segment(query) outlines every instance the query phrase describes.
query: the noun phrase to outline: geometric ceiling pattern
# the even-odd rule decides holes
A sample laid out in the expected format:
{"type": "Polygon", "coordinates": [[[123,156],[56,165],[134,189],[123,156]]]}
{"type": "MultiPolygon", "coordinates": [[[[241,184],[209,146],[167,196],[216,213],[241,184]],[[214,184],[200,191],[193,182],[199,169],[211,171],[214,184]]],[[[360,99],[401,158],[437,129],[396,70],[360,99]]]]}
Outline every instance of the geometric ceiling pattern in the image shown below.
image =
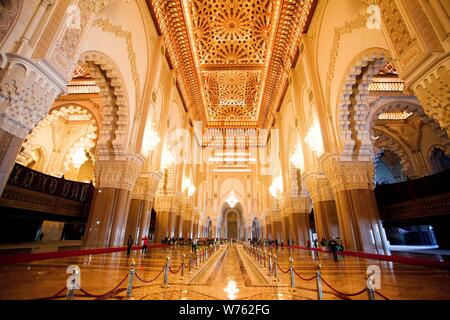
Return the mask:
{"type": "Polygon", "coordinates": [[[271,0],[248,1],[226,0],[194,0],[189,2],[189,12],[191,24],[191,35],[195,43],[196,60],[200,67],[203,90],[207,106],[207,116],[209,122],[239,120],[256,122],[257,110],[257,100],[260,87],[261,75],[266,55],[271,17],[271,0]]]}
{"type": "Polygon", "coordinates": [[[288,74],[298,48],[298,41],[302,33],[307,29],[318,0],[147,0],[150,10],[168,51],[168,56],[173,66],[181,93],[194,120],[202,120],[210,127],[225,127],[241,123],[245,127],[267,127],[269,115],[281,101],[288,79],[288,74]]]}
{"type": "Polygon", "coordinates": [[[230,64],[235,65],[262,64],[264,63],[270,24],[270,0],[245,1],[229,0],[194,0],[190,2],[189,11],[193,26],[193,31],[199,59],[202,65],[215,65],[220,64],[225,65],[230,64]]]}

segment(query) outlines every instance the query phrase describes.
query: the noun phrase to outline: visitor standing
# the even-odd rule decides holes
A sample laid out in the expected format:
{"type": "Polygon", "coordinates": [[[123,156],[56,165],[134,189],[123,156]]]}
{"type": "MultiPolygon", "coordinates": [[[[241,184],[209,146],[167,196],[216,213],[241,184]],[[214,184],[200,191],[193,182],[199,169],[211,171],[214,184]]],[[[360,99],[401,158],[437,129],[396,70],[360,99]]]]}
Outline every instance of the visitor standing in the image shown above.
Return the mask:
{"type": "Polygon", "coordinates": [[[127,256],[129,256],[131,252],[131,249],[133,244],[133,240],[131,235],[129,235],[127,242],[127,256]]]}
{"type": "Polygon", "coordinates": [[[338,246],[336,241],[334,238],[328,242],[328,245],[333,255],[334,261],[337,262],[338,262],[337,252],[338,250],[338,246]]]}
{"type": "Polygon", "coordinates": [[[149,244],[148,239],[149,238],[145,237],[144,236],[143,241],[142,253],[145,254],[147,253],[147,249],[149,244]]]}

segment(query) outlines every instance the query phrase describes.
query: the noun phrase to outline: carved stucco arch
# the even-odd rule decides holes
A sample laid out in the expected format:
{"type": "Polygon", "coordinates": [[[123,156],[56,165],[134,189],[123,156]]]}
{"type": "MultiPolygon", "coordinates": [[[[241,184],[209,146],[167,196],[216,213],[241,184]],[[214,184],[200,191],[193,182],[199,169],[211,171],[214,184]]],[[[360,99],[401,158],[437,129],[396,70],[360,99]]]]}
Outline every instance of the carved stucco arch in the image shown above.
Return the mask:
{"type": "Polygon", "coordinates": [[[369,121],[369,130],[373,130],[372,129],[379,115],[386,112],[401,111],[411,112],[416,114],[421,120],[424,124],[428,124],[437,132],[442,144],[448,149],[450,149],[450,140],[446,132],[439,124],[436,119],[433,118],[425,112],[419,101],[415,98],[400,98],[393,100],[387,100],[381,99],[375,102],[370,108],[369,121]]]}
{"type": "Polygon", "coordinates": [[[409,179],[417,178],[416,170],[413,167],[412,162],[409,156],[405,150],[405,146],[400,143],[388,133],[382,132],[383,136],[377,141],[374,144],[377,149],[382,149],[389,150],[396,154],[400,160],[400,164],[402,165],[403,172],[409,179]]]}
{"type": "MultiPolygon", "coordinates": [[[[437,132],[444,150],[450,151],[450,140],[445,131],[439,125],[437,121],[425,113],[420,103],[416,98],[406,97],[398,97],[398,99],[380,99],[374,103],[371,107],[369,118],[370,131],[371,136],[377,135],[374,132],[375,123],[379,115],[385,112],[402,111],[415,113],[421,120],[424,124],[428,124],[437,132]]],[[[408,153],[409,148],[387,132],[376,130],[378,132],[383,134],[383,139],[380,141],[374,141],[374,146],[379,149],[384,148],[384,149],[393,151],[400,159],[405,175],[412,179],[413,178],[417,178],[421,176],[418,170],[414,166],[412,161],[408,153]]]]}
{"type": "Polygon", "coordinates": [[[99,134],[99,138],[97,144],[97,153],[100,158],[104,156],[125,154],[127,152],[129,120],[129,102],[125,85],[121,74],[116,64],[106,54],[96,51],[88,51],[80,55],[79,61],[88,65],[90,70],[91,76],[95,79],[96,83],[100,88],[100,93],[103,99],[102,113],[103,119],[102,127],[99,134]]]}
{"type": "Polygon", "coordinates": [[[384,65],[391,60],[389,52],[381,48],[372,48],[365,51],[357,56],[351,64],[342,86],[342,92],[338,103],[337,112],[338,129],[340,133],[342,147],[341,159],[345,161],[357,160],[358,161],[367,161],[371,159],[372,155],[371,144],[368,119],[370,110],[370,106],[368,100],[369,86],[372,81],[374,76],[377,75],[384,65]]]}

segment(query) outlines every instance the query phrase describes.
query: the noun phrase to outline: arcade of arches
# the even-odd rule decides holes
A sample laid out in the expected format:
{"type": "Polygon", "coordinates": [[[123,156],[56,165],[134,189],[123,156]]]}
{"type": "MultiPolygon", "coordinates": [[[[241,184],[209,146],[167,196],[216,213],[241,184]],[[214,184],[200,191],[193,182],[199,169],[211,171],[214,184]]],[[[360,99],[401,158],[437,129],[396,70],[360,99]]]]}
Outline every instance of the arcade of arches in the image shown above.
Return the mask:
{"type": "MultiPolygon", "coordinates": [[[[266,0],[8,0],[0,1],[0,194],[0,256],[35,249],[37,243],[50,248],[79,249],[126,247],[129,234],[137,246],[146,237],[152,246],[168,239],[186,240],[200,238],[238,241],[224,242],[216,254],[225,256],[204,269],[219,267],[212,288],[235,270],[248,270],[235,279],[243,298],[254,293],[247,283],[260,281],[252,274],[254,266],[242,245],[250,240],[303,247],[314,246],[314,240],[341,238],[346,251],[387,256],[396,255],[443,260],[450,249],[450,190],[445,182],[450,168],[450,3],[446,0],[314,0],[292,1],[266,0]],[[440,256],[401,251],[409,246],[438,250],[440,256]],[[237,268],[226,269],[227,263],[237,268]]],[[[450,292],[439,284],[449,281],[446,271],[431,274],[428,289],[408,296],[409,287],[400,288],[401,269],[393,271],[387,262],[373,262],[394,278],[389,290],[393,298],[450,298],[450,292]]],[[[0,272],[0,298],[39,296],[43,289],[15,291],[8,288],[8,278],[18,265],[6,265],[0,272]]],[[[198,296],[186,294],[188,298],[222,297],[209,289],[198,289],[198,296]]],[[[346,261],[366,272],[365,258],[345,257],[346,261]]],[[[150,298],[177,299],[183,295],[141,292],[150,298]]],[[[149,250],[151,259],[164,263],[162,253],[149,250]]],[[[107,256],[105,264],[127,259],[124,253],[117,257],[107,256]]],[[[98,290],[105,289],[117,279],[114,273],[98,290]]],[[[298,249],[293,258],[306,259],[311,256],[298,249]]],[[[182,249],[171,249],[176,261],[180,261],[182,249]]],[[[88,263],[83,258],[63,262],[88,263]]],[[[353,289],[351,278],[342,288],[353,289]]],[[[309,293],[284,298],[309,297],[309,293]]],[[[95,284],[94,275],[84,283],[95,284]]],[[[289,258],[289,252],[280,253],[280,257],[289,258]]],[[[410,267],[420,273],[424,267],[410,267]]],[[[200,274],[195,281],[207,278],[200,274]]]]}

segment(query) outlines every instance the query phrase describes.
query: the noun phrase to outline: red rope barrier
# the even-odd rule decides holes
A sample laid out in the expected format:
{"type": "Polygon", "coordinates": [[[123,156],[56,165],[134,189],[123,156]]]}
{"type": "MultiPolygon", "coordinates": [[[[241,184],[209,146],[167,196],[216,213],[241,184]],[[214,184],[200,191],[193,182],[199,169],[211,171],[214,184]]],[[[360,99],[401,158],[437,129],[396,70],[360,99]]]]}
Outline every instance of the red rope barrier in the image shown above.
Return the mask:
{"type": "Polygon", "coordinates": [[[363,294],[365,291],[366,293],[366,288],[365,288],[358,292],[349,294],[348,293],[344,293],[335,289],[322,278],[321,279],[330,289],[334,291],[340,295],[349,297],[353,296],[357,296],[363,294]]]}
{"type": "Polygon", "coordinates": [[[31,299],[34,300],[51,300],[63,297],[65,296],[60,296],[60,294],[61,294],[68,288],[64,287],[55,294],[49,297],[40,298],[36,299],[31,299]]]}
{"type": "Polygon", "coordinates": [[[294,272],[298,277],[304,281],[310,281],[315,279],[316,278],[318,277],[316,276],[314,276],[310,278],[305,278],[303,277],[298,273],[297,272],[294,267],[294,272]]]}
{"type": "MultiPolygon", "coordinates": [[[[104,254],[125,251],[127,250],[127,247],[113,247],[111,248],[82,249],[76,250],[66,250],[53,252],[33,253],[22,253],[7,255],[0,255],[0,265],[4,265],[18,263],[25,263],[35,261],[53,259],[58,259],[79,256],[95,255],[100,254],[104,254]]],[[[155,248],[160,248],[169,247],[166,245],[148,245],[148,250],[155,248]]],[[[141,250],[143,246],[133,246],[131,250],[141,250]]]]}
{"type": "Polygon", "coordinates": [[[178,273],[181,269],[182,265],[180,265],[180,266],[175,273],[174,271],[173,271],[169,265],[169,271],[173,274],[174,274],[178,273]]]}
{"type": "Polygon", "coordinates": [[[165,267],[163,267],[159,273],[151,280],[144,280],[143,278],[139,277],[139,276],[136,272],[135,274],[136,278],[140,281],[144,283],[150,283],[154,281],[161,275],[164,270],[165,267]]]}
{"type": "Polygon", "coordinates": [[[116,291],[123,283],[128,277],[129,275],[127,274],[113,289],[103,294],[93,294],[82,288],[80,288],[80,291],[85,295],[89,297],[94,297],[98,299],[102,299],[105,298],[116,291]]]}
{"type": "Polygon", "coordinates": [[[279,264],[277,262],[277,265],[279,269],[282,273],[287,273],[291,270],[289,268],[285,271],[281,268],[279,264]]]}

